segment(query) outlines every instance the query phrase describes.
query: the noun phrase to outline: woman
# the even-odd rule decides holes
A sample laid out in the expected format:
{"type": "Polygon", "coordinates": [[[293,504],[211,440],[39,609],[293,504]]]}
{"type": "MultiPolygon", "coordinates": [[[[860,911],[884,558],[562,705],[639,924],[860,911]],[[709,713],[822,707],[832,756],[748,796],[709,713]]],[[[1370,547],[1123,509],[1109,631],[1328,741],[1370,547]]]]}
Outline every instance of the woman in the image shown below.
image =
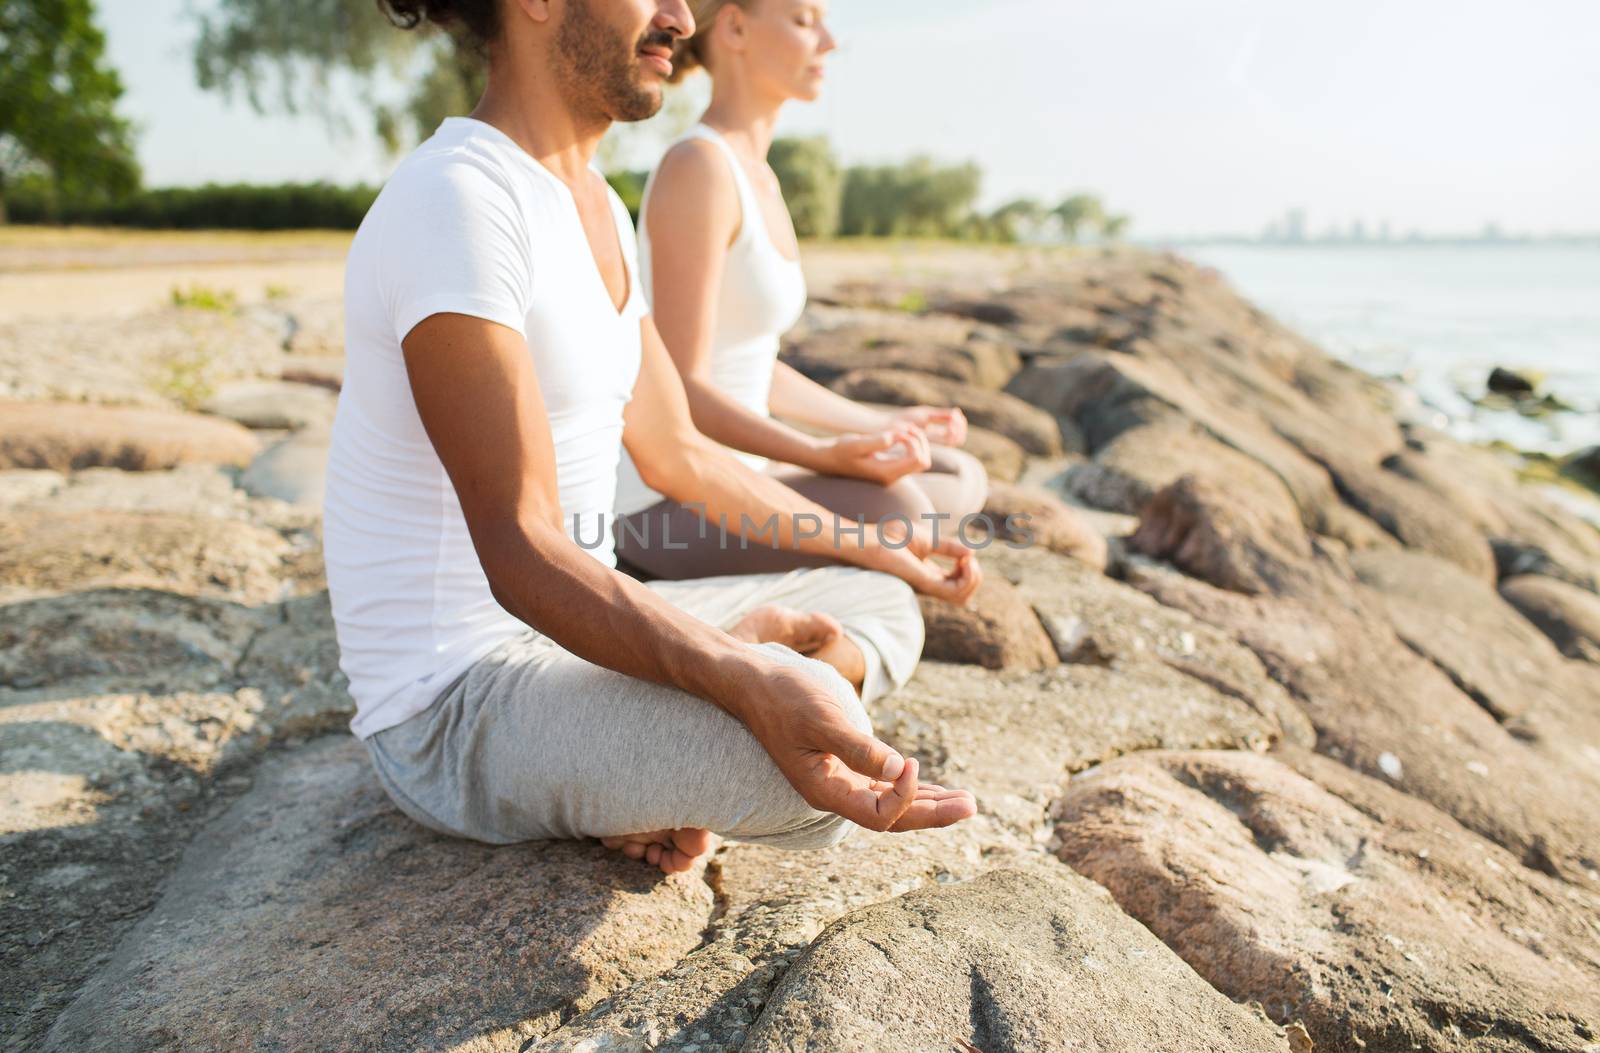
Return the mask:
{"type": "MultiPolygon", "coordinates": [[[[872,523],[900,515],[927,529],[940,514],[939,529],[953,531],[962,517],[982,510],[988,479],[979,461],[959,449],[968,427],[960,409],[921,406],[885,412],[847,400],[778,361],[780,336],[799,320],[807,298],[797,239],[775,175],[765,161],[779,112],[788,101],[816,99],[826,57],[835,47],[821,0],[699,0],[692,4],[698,30],[675,49],[674,80],[700,66],[712,77],[713,97],[700,123],[668,151],[646,188],[640,223],[641,267],[658,328],[683,378],[695,424],[702,432],[736,451],[742,459],[845,518],[872,523]],[[819,439],[773,419],[775,415],[833,435],[819,439]]],[[[652,575],[671,579],[789,569],[821,561],[757,543],[729,546],[690,509],[649,490],[625,460],[618,487],[618,542],[621,558],[652,575]]]]}

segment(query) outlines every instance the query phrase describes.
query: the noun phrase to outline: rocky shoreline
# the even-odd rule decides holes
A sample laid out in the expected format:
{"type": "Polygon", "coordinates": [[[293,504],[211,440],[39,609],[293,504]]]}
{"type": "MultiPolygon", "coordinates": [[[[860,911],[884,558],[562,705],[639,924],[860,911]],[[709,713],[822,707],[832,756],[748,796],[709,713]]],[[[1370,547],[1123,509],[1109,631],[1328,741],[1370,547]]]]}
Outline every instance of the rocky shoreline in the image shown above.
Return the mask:
{"type": "Polygon", "coordinates": [[[726,844],[697,872],[666,878],[590,843],[537,843],[498,849],[432,836],[391,808],[351,736],[318,550],[320,459],[342,369],[337,301],[290,297],[248,308],[176,306],[134,318],[0,324],[0,961],[6,1050],[316,1049],[513,1051],[1044,1050],[1600,1051],[1600,531],[1519,478],[1505,459],[1430,430],[1383,384],[1330,358],[1235,295],[1215,274],[1176,259],[1128,253],[1026,268],[1000,279],[843,279],[824,285],[784,353],[793,366],[854,397],[886,403],[955,402],[974,424],[971,446],[996,479],[989,515],[1031,515],[1037,543],[985,549],[988,582],[972,612],[928,604],[929,652],[915,679],[872,713],[883,738],[922,759],[926,777],[975,791],[980,815],[947,831],[854,837],[817,855],[726,844]]]}

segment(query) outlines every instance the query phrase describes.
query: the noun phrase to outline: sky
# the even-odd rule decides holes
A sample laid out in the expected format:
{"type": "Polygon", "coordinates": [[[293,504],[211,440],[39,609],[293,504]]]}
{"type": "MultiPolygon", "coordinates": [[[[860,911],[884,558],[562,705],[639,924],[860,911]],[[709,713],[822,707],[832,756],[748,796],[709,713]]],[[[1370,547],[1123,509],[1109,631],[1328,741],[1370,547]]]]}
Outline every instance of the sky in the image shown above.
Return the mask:
{"type": "MultiPolygon", "coordinates": [[[[976,160],[984,169],[986,206],[1027,195],[1050,202],[1084,189],[1134,217],[1136,235],[1180,237],[1258,230],[1292,206],[1307,209],[1313,232],[1361,219],[1370,231],[1387,220],[1395,231],[1475,232],[1491,221],[1515,232],[1600,231],[1600,131],[1600,4],[1592,0],[1527,0],[1518,6],[1484,0],[1126,0],[1113,4],[1063,0],[832,0],[829,20],[840,42],[820,101],[786,108],[778,134],[827,134],[846,163],[890,162],[921,152],[949,162],[976,160]]],[[[379,180],[392,166],[358,112],[342,134],[315,117],[264,116],[195,87],[190,50],[196,30],[186,12],[210,0],[99,0],[110,55],[129,89],[122,109],[141,125],[140,155],[151,186],[220,181],[379,180]]]]}

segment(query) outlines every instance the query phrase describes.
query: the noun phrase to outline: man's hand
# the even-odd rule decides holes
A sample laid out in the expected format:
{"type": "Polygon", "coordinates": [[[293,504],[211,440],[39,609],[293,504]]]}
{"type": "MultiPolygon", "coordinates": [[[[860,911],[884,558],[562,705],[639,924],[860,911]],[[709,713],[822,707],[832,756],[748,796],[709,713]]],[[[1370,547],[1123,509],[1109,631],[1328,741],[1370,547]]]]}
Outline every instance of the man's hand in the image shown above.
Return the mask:
{"type": "Polygon", "coordinates": [[[961,409],[954,407],[945,408],[924,406],[914,406],[895,411],[892,416],[896,424],[911,424],[922,430],[930,441],[946,446],[957,447],[963,445],[967,436],[968,423],[961,409]]]}
{"type": "Polygon", "coordinates": [[[865,828],[889,833],[948,826],[977,814],[975,800],[971,792],[918,783],[918,761],[904,758],[884,743],[855,728],[832,695],[802,669],[774,664],[741,717],[791,784],[812,807],[837,814],[865,828]]]}
{"type": "Polygon", "coordinates": [[[826,474],[865,479],[886,486],[907,475],[925,471],[931,466],[931,452],[927,438],[918,427],[908,424],[897,424],[885,430],[872,434],[839,436],[824,446],[821,467],[826,474]]]}

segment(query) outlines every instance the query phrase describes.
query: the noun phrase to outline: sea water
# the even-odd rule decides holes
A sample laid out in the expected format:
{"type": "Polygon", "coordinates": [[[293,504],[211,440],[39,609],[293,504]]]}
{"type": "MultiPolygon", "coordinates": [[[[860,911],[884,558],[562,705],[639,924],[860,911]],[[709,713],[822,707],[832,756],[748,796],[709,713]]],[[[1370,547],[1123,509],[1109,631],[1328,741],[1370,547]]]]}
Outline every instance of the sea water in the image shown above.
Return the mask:
{"type": "Polygon", "coordinates": [[[1237,290],[1273,316],[1336,355],[1376,375],[1401,380],[1415,392],[1435,423],[1463,440],[1502,441],[1521,449],[1561,453],[1600,443],[1600,245],[1552,244],[1272,246],[1226,245],[1184,246],[1179,253],[1219,270],[1237,290]],[[1541,389],[1573,409],[1528,416],[1504,405],[1480,405],[1489,372],[1497,365],[1538,375],[1541,389]]]}

